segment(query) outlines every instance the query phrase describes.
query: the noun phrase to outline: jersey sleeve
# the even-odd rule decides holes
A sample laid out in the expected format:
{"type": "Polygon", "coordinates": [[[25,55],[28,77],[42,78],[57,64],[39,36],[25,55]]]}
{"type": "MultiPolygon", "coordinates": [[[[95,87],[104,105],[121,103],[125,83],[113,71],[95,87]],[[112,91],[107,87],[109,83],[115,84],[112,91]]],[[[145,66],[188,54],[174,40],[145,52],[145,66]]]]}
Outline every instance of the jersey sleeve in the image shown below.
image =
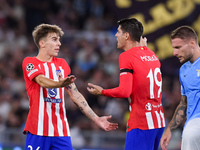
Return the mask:
{"type": "Polygon", "coordinates": [[[24,76],[28,78],[30,80],[32,80],[37,76],[41,74],[45,74],[44,73],[39,67],[36,61],[34,61],[34,59],[30,57],[26,57],[28,58],[25,58],[22,64],[22,68],[24,73],[24,76]]]}
{"type": "Polygon", "coordinates": [[[181,95],[184,96],[185,96],[185,92],[183,84],[181,77],[181,73],[179,73],[179,75],[181,86],[181,95]]]}
{"type": "Polygon", "coordinates": [[[132,70],[131,65],[129,59],[127,59],[125,55],[121,55],[124,53],[122,53],[119,58],[119,62],[120,76],[120,83],[118,87],[110,89],[106,89],[102,90],[102,94],[105,96],[113,97],[118,98],[127,98],[131,95],[132,91],[133,77],[133,68],[132,70]]]}

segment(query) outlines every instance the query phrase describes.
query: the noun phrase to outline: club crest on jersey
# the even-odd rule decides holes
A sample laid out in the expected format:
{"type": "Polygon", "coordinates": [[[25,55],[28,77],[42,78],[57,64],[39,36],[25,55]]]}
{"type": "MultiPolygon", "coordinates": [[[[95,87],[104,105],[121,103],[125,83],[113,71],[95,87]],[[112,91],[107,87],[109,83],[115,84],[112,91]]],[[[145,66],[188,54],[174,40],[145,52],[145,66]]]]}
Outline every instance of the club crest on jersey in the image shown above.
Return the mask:
{"type": "Polygon", "coordinates": [[[34,69],[34,65],[32,63],[28,63],[30,64],[27,64],[26,69],[28,71],[30,71],[34,69]]]}
{"type": "Polygon", "coordinates": [[[61,75],[61,70],[56,70],[56,74],[57,76],[61,75]]]}
{"type": "Polygon", "coordinates": [[[200,75],[200,69],[196,69],[197,73],[198,78],[200,75]]]}
{"type": "Polygon", "coordinates": [[[147,103],[145,107],[148,111],[151,111],[152,109],[151,103],[147,103]]]}

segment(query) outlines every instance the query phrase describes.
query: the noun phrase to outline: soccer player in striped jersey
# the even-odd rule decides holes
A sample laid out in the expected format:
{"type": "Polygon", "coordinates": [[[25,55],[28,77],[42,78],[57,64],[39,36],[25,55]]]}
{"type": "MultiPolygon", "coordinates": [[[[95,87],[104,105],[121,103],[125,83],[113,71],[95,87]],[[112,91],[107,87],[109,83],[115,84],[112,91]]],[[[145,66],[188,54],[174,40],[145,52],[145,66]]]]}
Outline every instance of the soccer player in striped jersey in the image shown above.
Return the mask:
{"type": "Polygon", "coordinates": [[[182,139],[181,150],[199,150],[200,148],[200,91],[200,47],[199,47],[197,34],[195,32],[191,27],[187,26],[181,26],[174,30],[171,34],[171,38],[172,46],[174,50],[173,55],[179,59],[181,63],[185,63],[181,67],[179,73],[179,77],[181,85],[181,100],[175,111],[173,117],[161,139],[161,146],[163,150],[167,150],[167,146],[171,138],[171,131],[177,128],[182,122],[186,121],[184,127],[182,135],[182,139]]]}
{"type": "Polygon", "coordinates": [[[125,50],[119,57],[120,81],[119,86],[115,88],[109,89],[104,89],[100,86],[89,83],[87,88],[90,93],[97,95],[101,95],[118,98],[128,98],[130,103],[130,116],[127,125],[127,134],[125,146],[125,150],[158,150],[160,139],[164,130],[165,125],[165,121],[161,102],[162,92],[162,81],[160,69],[160,62],[154,52],[149,49],[145,46],[140,46],[144,39],[141,37],[143,32],[143,26],[138,20],[134,18],[124,19],[118,21],[118,31],[115,36],[117,37],[117,48],[125,50]]]}
{"type": "Polygon", "coordinates": [[[27,135],[25,147],[25,150],[66,150],[73,150],[71,142],[69,124],[66,115],[64,99],[64,88],[70,96],[73,101],[87,117],[93,121],[99,126],[103,129],[107,131],[113,130],[117,128],[117,124],[108,122],[111,116],[105,116],[101,117],[97,116],[89,106],[82,94],[78,91],[74,82],[76,78],[73,75],[69,76],[71,72],[70,68],[66,61],[62,58],[57,58],[59,50],[61,45],[60,38],[64,34],[61,28],[55,25],[41,24],[36,27],[32,33],[34,41],[38,48],[39,52],[37,56],[33,57],[26,57],[23,62],[22,66],[26,85],[26,88],[30,102],[30,108],[25,127],[24,131],[27,135]]]}

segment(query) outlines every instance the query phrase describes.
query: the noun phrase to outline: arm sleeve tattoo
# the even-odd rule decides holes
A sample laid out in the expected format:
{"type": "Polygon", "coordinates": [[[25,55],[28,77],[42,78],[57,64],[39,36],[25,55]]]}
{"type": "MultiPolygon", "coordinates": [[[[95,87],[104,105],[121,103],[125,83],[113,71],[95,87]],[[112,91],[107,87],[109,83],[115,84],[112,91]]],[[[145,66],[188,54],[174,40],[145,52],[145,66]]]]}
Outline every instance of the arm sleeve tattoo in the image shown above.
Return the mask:
{"type": "Polygon", "coordinates": [[[187,101],[187,100],[188,99],[184,96],[183,98],[182,96],[182,99],[180,103],[177,107],[173,117],[170,123],[170,130],[176,129],[186,118],[187,101]]]}

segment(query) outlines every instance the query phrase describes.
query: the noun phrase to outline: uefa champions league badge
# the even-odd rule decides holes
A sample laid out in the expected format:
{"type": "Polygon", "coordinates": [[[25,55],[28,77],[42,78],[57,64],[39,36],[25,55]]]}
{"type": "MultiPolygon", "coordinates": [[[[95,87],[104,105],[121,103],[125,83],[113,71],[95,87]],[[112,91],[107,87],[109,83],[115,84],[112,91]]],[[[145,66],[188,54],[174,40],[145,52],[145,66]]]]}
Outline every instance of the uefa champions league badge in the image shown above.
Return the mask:
{"type": "Polygon", "coordinates": [[[61,75],[61,70],[56,70],[56,74],[57,76],[61,75]]]}
{"type": "Polygon", "coordinates": [[[26,69],[28,71],[30,71],[34,69],[34,65],[32,63],[28,63],[30,64],[27,64],[26,69]]]}

